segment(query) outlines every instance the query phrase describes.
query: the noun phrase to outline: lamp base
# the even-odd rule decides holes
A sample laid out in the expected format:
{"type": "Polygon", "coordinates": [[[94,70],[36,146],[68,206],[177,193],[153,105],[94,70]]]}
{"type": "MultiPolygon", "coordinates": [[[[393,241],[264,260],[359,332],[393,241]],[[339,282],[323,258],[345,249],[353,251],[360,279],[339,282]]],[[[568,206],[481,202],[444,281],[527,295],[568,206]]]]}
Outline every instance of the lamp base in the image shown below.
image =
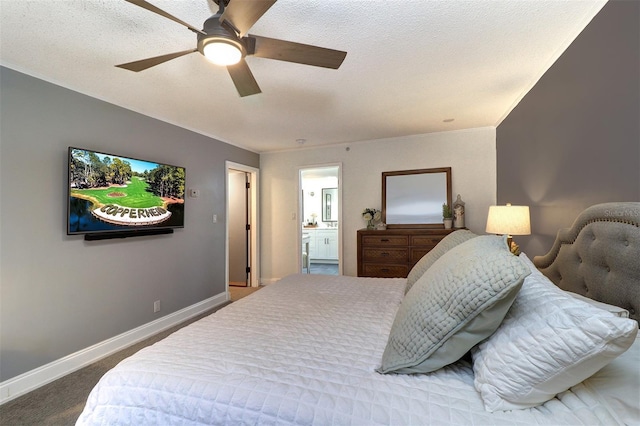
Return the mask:
{"type": "Polygon", "coordinates": [[[513,241],[511,236],[508,236],[507,239],[507,244],[510,250],[510,252],[516,256],[520,256],[519,255],[521,252],[519,245],[513,241]]]}

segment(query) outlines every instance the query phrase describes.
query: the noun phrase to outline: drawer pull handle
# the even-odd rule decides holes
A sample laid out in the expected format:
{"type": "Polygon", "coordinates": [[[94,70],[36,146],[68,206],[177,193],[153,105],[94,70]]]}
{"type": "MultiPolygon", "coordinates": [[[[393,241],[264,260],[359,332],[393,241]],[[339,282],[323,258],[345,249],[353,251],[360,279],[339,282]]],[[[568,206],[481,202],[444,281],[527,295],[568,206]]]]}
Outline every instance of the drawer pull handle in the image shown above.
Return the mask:
{"type": "Polygon", "coordinates": [[[382,251],[381,256],[389,256],[389,253],[387,252],[383,252],[382,251]]]}
{"type": "Polygon", "coordinates": [[[384,242],[389,242],[389,239],[384,238],[386,239],[382,239],[379,241],[384,242]]]}
{"type": "Polygon", "coordinates": [[[389,272],[389,269],[385,268],[381,269],[382,272],[389,272]]]}

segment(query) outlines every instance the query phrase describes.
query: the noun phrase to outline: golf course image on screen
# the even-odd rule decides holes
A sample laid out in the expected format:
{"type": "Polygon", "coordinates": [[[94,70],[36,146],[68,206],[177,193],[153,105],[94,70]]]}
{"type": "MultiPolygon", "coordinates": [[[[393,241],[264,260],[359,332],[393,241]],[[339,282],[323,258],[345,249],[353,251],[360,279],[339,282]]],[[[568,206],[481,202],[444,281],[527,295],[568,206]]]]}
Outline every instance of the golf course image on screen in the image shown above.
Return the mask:
{"type": "Polygon", "coordinates": [[[68,234],[112,231],[154,227],[184,227],[185,168],[75,148],[69,148],[69,201],[68,234]]]}

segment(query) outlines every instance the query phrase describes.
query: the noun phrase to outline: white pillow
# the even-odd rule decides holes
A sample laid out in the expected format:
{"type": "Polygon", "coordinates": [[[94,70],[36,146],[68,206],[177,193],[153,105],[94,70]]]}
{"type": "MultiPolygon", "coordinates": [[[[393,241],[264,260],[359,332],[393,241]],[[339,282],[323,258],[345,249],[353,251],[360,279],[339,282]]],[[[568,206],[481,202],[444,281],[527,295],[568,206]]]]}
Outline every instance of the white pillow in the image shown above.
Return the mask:
{"type": "Polygon", "coordinates": [[[521,290],[501,325],[491,337],[472,349],[475,388],[481,393],[485,408],[489,411],[520,409],[539,405],[591,376],[631,346],[638,332],[637,321],[620,317],[569,296],[540,273],[525,255],[521,253],[522,260],[528,264],[532,273],[525,280],[521,290]]]}

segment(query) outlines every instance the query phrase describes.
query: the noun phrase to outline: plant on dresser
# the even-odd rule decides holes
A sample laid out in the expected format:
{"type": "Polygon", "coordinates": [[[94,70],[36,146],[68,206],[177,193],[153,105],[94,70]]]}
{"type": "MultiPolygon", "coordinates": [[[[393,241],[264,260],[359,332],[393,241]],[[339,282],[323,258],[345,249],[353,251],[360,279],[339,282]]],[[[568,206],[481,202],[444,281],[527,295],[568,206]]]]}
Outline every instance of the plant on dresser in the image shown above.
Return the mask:
{"type": "Polygon", "coordinates": [[[446,236],[455,230],[451,229],[433,228],[417,228],[415,229],[400,229],[372,230],[362,229],[357,231],[357,265],[359,277],[382,277],[386,278],[399,277],[406,277],[416,262],[432,249],[446,236]]]}

